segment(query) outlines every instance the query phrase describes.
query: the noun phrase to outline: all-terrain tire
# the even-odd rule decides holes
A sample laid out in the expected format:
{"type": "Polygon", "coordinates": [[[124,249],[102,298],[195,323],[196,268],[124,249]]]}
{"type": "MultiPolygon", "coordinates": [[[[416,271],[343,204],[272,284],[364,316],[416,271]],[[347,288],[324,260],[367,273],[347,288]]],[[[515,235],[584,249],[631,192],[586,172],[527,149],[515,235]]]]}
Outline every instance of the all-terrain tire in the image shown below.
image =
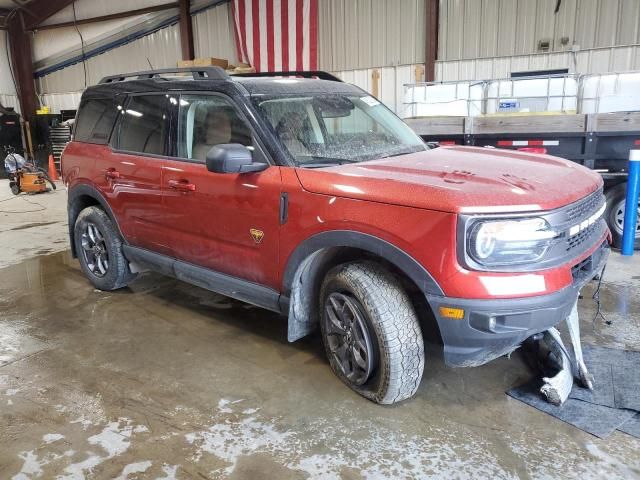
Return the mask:
{"type": "MultiPolygon", "coordinates": [[[[626,201],[626,183],[621,183],[607,190],[605,194],[607,205],[604,215],[604,217],[612,233],[613,245],[616,248],[622,248],[622,225],[620,221],[620,205],[626,201]]],[[[640,248],[640,237],[636,233],[635,248],[640,248]]]]}
{"type": "Polygon", "coordinates": [[[101,208],[93,206],[86,208],[80,212],[74,226],[74,237],[77,255],[84,274],[95,287],[101,290],[109,291],[118,289],[126,286],[138,276],[130,271],[129,264],[124,255],[122,248],[123,242],[119,232],[110,218],[101,208]],[[83,234],[86,230],[88,224],[94,225],[99,231],[104,241],[103,243],[108,256],[108,267],[105,274],[100,276],[92,271],[88,263],[87,258],[83,252],[83,234]]]}
{"type": "Polygon", "coordinates": [[[391,404],[410,398],[417,390],[423,374],[425,359],[422,331],[413,306],[407,294],[395,277],[381,266],[373,262],[358,262],[340,265],[328,272],[322,285],[320,294],[321,328],[326,353],[332,368],[336,375],[353,390],[376,403],[391,404]],[[356,385],[346,378],[330,350],[325,323],[328,313],[324,307],[331,292],[340,292],[355,298],[362,308],[372,340],[372,347],[375,351],[375,365],[367,381],[360,385],[356,385]]]}

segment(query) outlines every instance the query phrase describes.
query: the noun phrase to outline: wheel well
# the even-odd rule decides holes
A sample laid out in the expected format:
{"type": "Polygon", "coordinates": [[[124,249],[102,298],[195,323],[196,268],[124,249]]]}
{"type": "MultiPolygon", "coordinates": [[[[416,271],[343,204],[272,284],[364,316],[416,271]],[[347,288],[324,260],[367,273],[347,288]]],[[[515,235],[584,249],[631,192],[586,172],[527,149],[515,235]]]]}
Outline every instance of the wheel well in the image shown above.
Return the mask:
{"type": "Polygon", "coordinates": [[[418,286],[407,274],[394,264],[386,259],[369,251],[354,247],[328,247],[316,251],[305,258],[296,271],[290,294],[289,323],[289,341],[293,341],[311,332],[319,322],[319,306],[318,301],[322,283],[326,275],[332,268],[345,263],[365,260],[374,262],[380,265],[392,274],[400,283],[409,296],[421,324],[425,337],[439,339],[440,335],[437,323],[424,294],[418,286]],[[435,336],[429,332],[435,332],[435,336]]]}
{"type": "Polygon", "coordinates": [[[74,234],[74,228],[77,218],[81,211],[90,206],[95,206],[102,208],[101,203],[95,198],[86,194],[82,194],[76,196],[68,206],[68,220],[69,236],[72,256],[75,258],[77,257],[74,234]]]}

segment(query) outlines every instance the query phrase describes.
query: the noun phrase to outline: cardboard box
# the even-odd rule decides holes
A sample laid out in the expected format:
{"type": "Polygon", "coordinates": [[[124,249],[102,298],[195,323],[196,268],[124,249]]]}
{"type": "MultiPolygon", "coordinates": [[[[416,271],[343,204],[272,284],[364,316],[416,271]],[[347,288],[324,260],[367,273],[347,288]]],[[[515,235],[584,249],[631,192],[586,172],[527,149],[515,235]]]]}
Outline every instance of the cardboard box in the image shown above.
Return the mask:
{"type": "Polygon", "coordinates": [[[192,60],[179,60],[177,63],[177,67],[180,68],[194,67],[194,61],[192,60]]]}
{"type": "Polygon", "coordinates": [[[193,60],[193,66],[200,67],[214,66],[218,66],[224,69],[228,68],[228,60],[211,57],[207,58],[197,58],[193,60]]]}

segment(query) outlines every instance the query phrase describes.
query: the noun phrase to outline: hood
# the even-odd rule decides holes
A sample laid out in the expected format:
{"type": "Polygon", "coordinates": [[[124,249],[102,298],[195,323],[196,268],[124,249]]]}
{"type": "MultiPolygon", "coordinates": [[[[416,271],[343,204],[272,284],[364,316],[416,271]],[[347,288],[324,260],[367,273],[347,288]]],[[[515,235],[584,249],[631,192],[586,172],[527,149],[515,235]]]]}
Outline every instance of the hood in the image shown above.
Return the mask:
{"type": "Polygon", "coordinates": [[[552,156],[488,148],[455,146],[438,148],[426,151],[384,159],[317,169],[295,169],[304,190],[320,194],[366,200],[455,213],[497,213],[552,210],[581,199],[603,185],[600,175],[573,162],[552,156]]]}

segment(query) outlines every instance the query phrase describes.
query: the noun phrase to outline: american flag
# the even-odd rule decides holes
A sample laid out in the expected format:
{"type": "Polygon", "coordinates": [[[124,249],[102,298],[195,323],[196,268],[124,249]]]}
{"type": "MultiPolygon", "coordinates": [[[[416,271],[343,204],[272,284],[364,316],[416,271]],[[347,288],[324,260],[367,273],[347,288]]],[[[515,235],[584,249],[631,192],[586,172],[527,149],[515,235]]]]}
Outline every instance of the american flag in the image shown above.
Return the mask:
{"type": "Polygon", "coordinates": [[[317,48],[318,0],[232,0],[232,14],[234,19],[236,47],[240,61],[254,67],[256,71],[282,71],[317,70],[317,48]]]}

